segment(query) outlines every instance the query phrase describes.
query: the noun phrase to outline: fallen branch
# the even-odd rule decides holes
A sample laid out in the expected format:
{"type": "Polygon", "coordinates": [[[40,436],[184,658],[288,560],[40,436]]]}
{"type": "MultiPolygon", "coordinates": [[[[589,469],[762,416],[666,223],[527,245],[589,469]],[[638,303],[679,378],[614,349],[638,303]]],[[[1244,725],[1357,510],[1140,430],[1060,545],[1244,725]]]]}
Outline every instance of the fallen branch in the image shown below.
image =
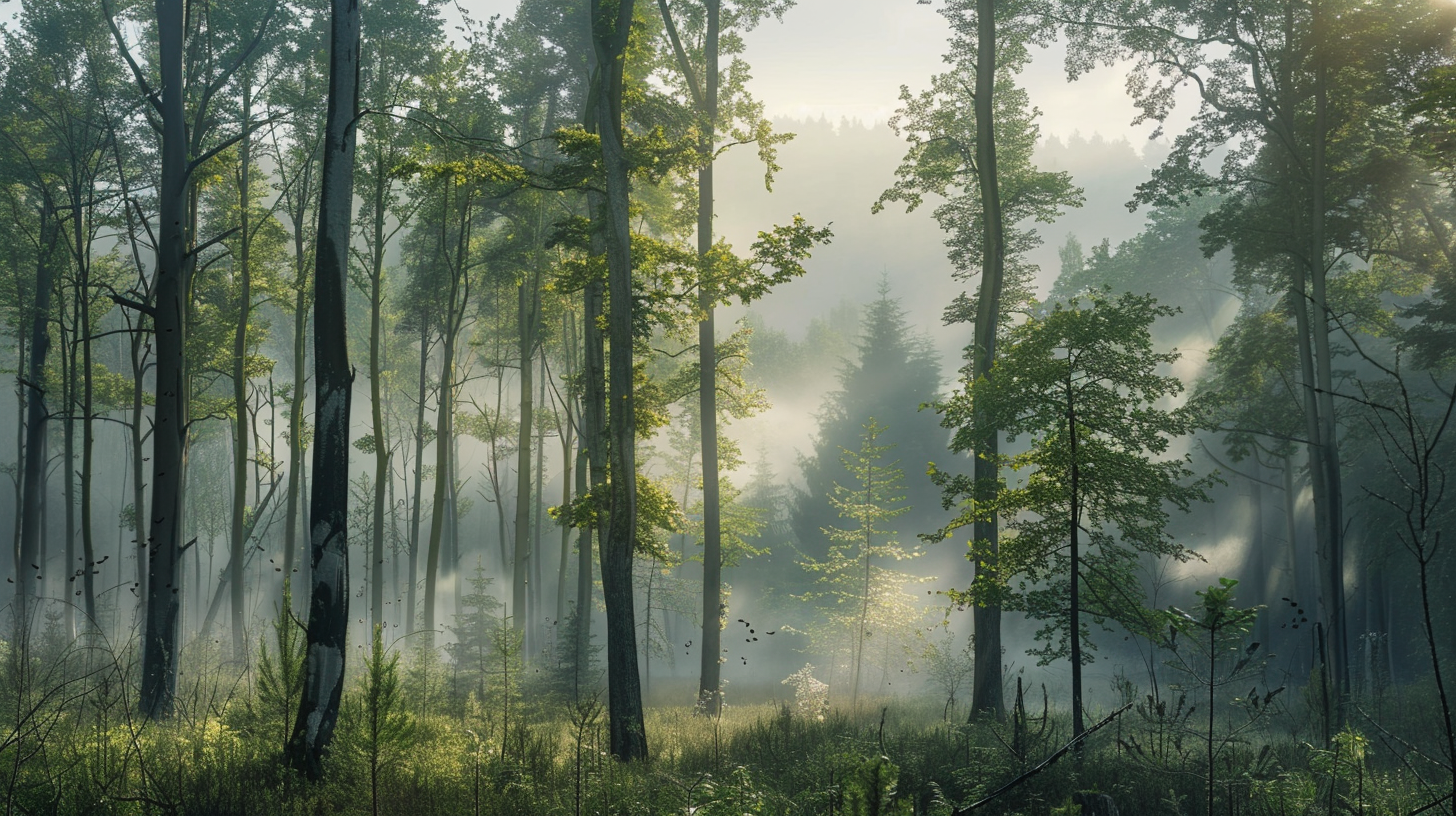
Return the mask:
{"type": "Polygon", "coordinates": [[[1110,714],[1059,749],[1038,765],[1014,779],[980,800],[964,808],[953,811],[952,816],[965,816],[1020,785],[1047,768],[1057,760],[1082,742],[1089,736],[1110,723],[1134,705],[1130,702],[1110,714]]]}
{"type": "Polygon", "coordinates": [[[1445,802],[1453,797],[1452,793],[1445,794],[1445,796],[1431,802],[1411,812],[1410,816],[1416,816],[1445,802]]]}

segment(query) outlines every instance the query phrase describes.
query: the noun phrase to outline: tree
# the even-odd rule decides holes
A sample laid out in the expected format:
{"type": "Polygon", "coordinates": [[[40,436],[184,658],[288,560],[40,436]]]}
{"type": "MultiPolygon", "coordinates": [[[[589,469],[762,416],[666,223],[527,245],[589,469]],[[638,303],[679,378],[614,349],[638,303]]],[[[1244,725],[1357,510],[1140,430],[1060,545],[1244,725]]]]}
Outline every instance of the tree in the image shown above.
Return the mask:
{"type": "MultiPolygon", "coordinates": [[[[92,323],[111,309],[109,300],[99,309],[107,264],[94,258],[90,248],[112,199],[96,191],[107,184],[107,152],[112,135],[103,116],[104,98],[115,78],[105,27],[94,9],[57,2],[28,5],[20,17],[20,29],[4,33],[8,69],[4,84],[4,105],[13,111],[0,134],[6,156],[4,176],[16,186],[11,195],[26,191],[27,207],[40,211],[39,222],[31,232],[28,218],[13,218],[13,228],[24,235],[36,257],[35,306],[29,347],[32,357],[22,388],[31,393],[24,447],[42,458],[47,447],[41,438],[48,420],[56,420],[62,436],[66,535],[63,561],[54,578],[66,577],[59,595],[83,595],[83,607],[68,602],[63,608],[67,632],[77,633],[75,610],[84,608],[86,632],[98,625],[94,570],[96,560],[92,522],[95,418],[92,323]],[[59,347],[54,359],[59,377],[45,376],[52,322],[59,347]],[[78,476],[81,555],[75,553],[78,476]],[[81,430],[81,465],[74,466],[77,429],[81,430]],[[53,289],[60,297],[53,311],[49,306],[53,289]],[[45,389],[51,391],[49,404],[40,408],[45,389]],[[45,337],[35,335],[36,326],[47,326],[45,337]]],[[[26,521],[39,522],[36,490],[44,490],[43,458],[27,461],[21,485],[19,571],[21,600],[40,590],[45,555],[40,552],[39,528],[26,521]]],[[[31,610],[22,609],[16,622],[27,628],[31,610]]]]}
{"type": "Polygon", "coordinates": [[[298,570],[294,559],[306,570],[311,559],[299,556],[298,532],[305,489],[304,455],[311,432],[305,413],[307,370],[307,330],[312,291],[310,273],[313,246],[316,242],[317,177],[322,156],[323,124],[316,100],[326,80],[326,66],[320,66],[314,55],[326,49],[322,26],[295,27],[290,38],[294,47],[283,55],[285,66],[267,94],[268,110],[292,112],[271,130],[271,155],[278,173],[279,205],[291,231],[293,276],[288,285],[292,298],[291,366],[292,381],[280,389],[289,410],[286,438],[288,449],[288,479],[286,487],[282,563],[280,570],[290,581],[298,570]]]}
{"type": "MultiPolygon", "coordinates": [[[[608,270],[607,297],[611,298],[606,329],[610,340],[608,374],[610,490],[606,526],[600,559],[607,618],[609,742],[612,754],[623,762],[648,758],[637,657],[635,617],[632,590],[632,561],[636,538],[637,513],[636,428],[633,363],[634,322],[628,176],[622,113],[625,61],[633,17],[634,0],[590,0],[589,9],[595,59],[592,86],[596,131],[600,144],[601,169],[605,180],[605,196],[592,215],[603,233],[608,270]]],[[[587,321],[594,320],[594,309],[587,308],[587,321]]]]}
{"type": "MultiPolygon", "coordinates": [[[[1360,418],[1368,434],[1367,444],[1377,449],[1387,468],[1385,478],[1371,479],[1361,488],[1375,509],[1373,523],[1393,535],[1415,564],[1421,609],[1421,628],[1433,675],[1446,756],[1456,757],[1456,707],[1449,684],[1449,657],[1445,666],[1437,634],[1441,628],[1432,612],[1439,578],[1433,574],[1444,533],[1450,530],[1453,519],[1449,501],[1443,501],[1448,481],[1444,461],[1449,461],[1454,447],[1448,434],[1456,414],[1456,389],[1431,377],[1429,391],[1413,383],[1403,366],[1404,347],[1397,346],[1392,360],[1382,361],[1355,341],[1356,352],[1375,369],[1376,377],[1356,379],[1358,395],[1346,393],[1339,395],[1363,407],[1360,418]]],[[[1451,780],[1456,791],[1456,768],[1451,780]]]]}
{"type": "Polygon", "coordinates": [[[1143,120],[1165,121],[1176,101],[1175,87],[1186,83],[1196,91],[1199,107],[1188,130],[1176,136],[1170,155],[1139,190],[1134,203],[1166,206],[1212,192],[1224,196],[1219,209],[1203,220],[1205,252],[1233,249],[1237,276],[1287,294],[1285,307],[1296,326],[1302,410],[1314,503],[1324,627],[1329,645],[1327,676],[1336,689],[1336,720],[1342,719],[1349,678],[1341,456],[1334,393],[1336,348],[1331,344],[1332,286],[1346,257],[1381,251],[1384,236],[1399,234],[1385,218],[1392,187],[1407,187],[1396,147],[1406,141],[1395,110],[1417,67],[1442,58],[1451,28],[1451,9],[1420,2],[1364,4],[1333,0],[1305,3],[1277,0],[1236,7],[1219,2],[1167,2],[1163,0],[1066,0],[1056,14],[1068,26],[1068,73],[1075,75],[1112,60],[1134,60],[1129,88],[1143,120]],[[1228,145],[1242,141],[1244,146],[1227,154],[1217,172],[1210,169],[1228,145]]]}
{"type": "Polygon", "coordinates": [[[842,520],[853,525],[847,528],[836,527],[823,530],[831,542],[827,559],[804,562],[804,568],[820,576],[810,597],[834,602],[827,611],[827,631],[837,636],[850,631],[851,708],[857,708],[867,641],[879,632],[888,654],[893,641],[909,653],[917,610],[913,599],[904,592],[904,586],[915,580],[913,576],[883,566],[886,560],[900,561],[921,554],[905,548],[892,539],[896,531],[886,529],[886,523],[912,509],[903,503],[903,473],[896,462],[884,461],[893,446],[876,444],[885,429],[873,416],[863,425],[858,448],[841,450],[841,462],[851,479],[845,483],[836,482],[830,501],[842,520]]]}
{"type": "MultiPolygon", "coordinates": [[[[1204,735],[1206,759],[1206,814],[1213,814],[1216,748],[1225,748],[1232,739],[1217,740],[1215,729],[1216,695],[1225,687],[1256,677],[1263,663],[1254,659],[1262,644],[1256,641],[1245,646],[1245,641],[1252,629],[1261,607],[1235,607],[1233,591],[1239,581],[1221,577],[1218,584],[1197,592],[1198,601],[1191,612],[1172,607],[1164,612],[1161,621],[1166,628],[1162,634],[1162,646],[1172,654],[1170,665],[1190,676],[1196,684],[1206,689],[1206,731],[1204,735]]],[[[1261,705],[1258,694],[1251,692],[1247,700],[1256,713],[1261,705]]],[[[1262,706],[1270,703],[1278,692],[1273,691],[1263,698],[1262,706]]]]}
{"type": "Polygon", "coordinates": [[[387,246],[407,224],[420,200],[401,197],[396,189],[410,143],[408,127],[393,114],[396,108],[413,104],[419,95],[419,76],[431,70],[441,26],[434,3],[373,2],[360,39],[367,79],[361,89],[362,103],[373,112],[359,123],[365,139],[364,157],[356,177],[356,191],[363,200],[362,212],[364,252],[356,251],[363,271],[361,284],[369,303],[369,364],[371,440],[367,443],[375,460],[368,562],[370,623],[381,623],[383,612],[383,579],[387,490],[392,481],[391,460],[394,448],[385,427],[386,383],[385,347],[390,333],[385,325],[388,282],[384,265],[387,246]]]}
{"type": "Polygon", "coordinates": [[[372,629],[371,646],[362,681],[362,699],[358,700],[354,715],[358,732],[358,750],[367,766],[369,775],[371,811],[374,816],[379,815],[379,781],[381,773],[397,762],[397,757],[408,749],[414,733],[414,721],[405,708],[398,677],[399,652],[388,653],[383,643],[381,624],[375,624],[372,629]]]}
{"type": "Polygon", "coordinates": [[[698,415],[700,419],[700,449],[703,470],[704,566],[702,601],[702,640],[698,702],[704,714],[715,715],[720,705],[721,622],[726,608],[722,595],[722,503],[719,487],[717,378],[719,357],[714,320],[715,307],[733,285],[723,277],[733,265],[715,263],[714,256],[728,251],[726,245],[718,246],[714,239],[714,161],[719,151],[717,142],[720,129],[729,130],[738,141],[756,141],[768,168],[766,183],[772,180],[774,145],[788,137],[772,135],[759,107],[745,91],[746,65],[736,56],[743,46],[741,36],[771,14],[780,17],[792,2],[730,2],[725,20],[722,0],[708,0],[675,16],[667,0],[657,0],[677,74],[676,80],[686,89],[694,116],[698,156],[697,203],[698,305],[698,415]],[[730,65],[726,77],[720,66],[726,41],[730,65]],[[745,128],[733,130],[734,120],[743,120],[745,128]]]}
{"type": "Polygon", "coordinates": [[[161,140],[155,228],[156,258],[151,304],[125,303],[152,318],[155,336],[156,404],[153,416],[152,501],[147,538],[148,577],[142,657],[141,712],[152,719],[171,715],[175,695],[180,611],[180,563],[183,546],[181,533],[190,387],[186,349],[191,282],[199,250],[212,242],[196,243],[196,208],[190,207],[194,175],[202,165],[243,138],[241,132],[218,138],[211,119],[215,90],[225,87],[259,46],[274,20],[278,5],[270,4],[254,25],[223,33],[205,21],[206,15],[187,15],[183,0],[158,0],[155,7],[155,79],[138,63],[109,4],[102,5],[114,41],[133,76],[139,94],[156,114],[152,122],[161,140]],[[216,52],[210,60],[185,62],[184,52],[189,33],[199,38],[204,27],[216,52]]]}
{"type": "MultiPolygon", "coordinates": [[[[1084,613],[1099,625],[1112,620],[1137,633],[1148,634],[1148,618],[1135,572],[1141,556],[1187,560],[1195,554],[1165,533],[1169,506],[1186,511],[1194,501],[1203,501],[1211,476],[1192,482],[1187,457],[1165,459],[1170,441],[1197,428],[1197,417],[1186,408],[1162,409],[1156,404],[1183,391],[1178,379],[1156,373],[1159,366],[1175,362],[1178,354],[1154,352],[1149,328],[1156,318],[1175,313],[1147,296],[1125,294],[1113,299],[1103,295],[1035,311],[1028,321],[1012,329],[995,364],[996,376],[963,380],[960,389],[938,407],[944,426],[955,429],[952,451],[979,450],[987,435],[1003,431],[1013,443],[1021,434],[1030,437],[1027,451],[999,458],[998,467],[1024,475],[1014,483],[1002,479],[994,491],[971,478],[935,468],[932,477],[944,490],[947,504],[962,503],[961,514],[933,537],[940,540],[987,514],[997,514],[1016,535],[1002,542],[1000,568],[994,580],[979,573],[969,588],[952,596],[964,603],[1000,603],[1042,622],[1037,653],[1043,664],[1066,656],[1071,662],[1073,737],[1083,734],[1082,664],[1090,661],[1090,640],[1084,613]]],[[[968,559],[985,558],[986,544],[973,539],[968,559]]]]}
{"type": "MultiPolygon", "coordinates": [[[[315,474],[347,474],[349,465],[349,422],[353,373],[348,360],[345,306],[351,225],[360,50],[360,11],[358,0],[331,0],[330,74],[317,238],[315,280],[315,361],[316,413],[312,468],[315,474]]],[[[332,739],[337,720],[344,681],[349,596],[347,534],[348,482],[347,478],[314,478],[310,499],[312,588],[306,637],[305,684],[288,752],[290,764],[314,781],[323,776],[322,758],[332,739]]]]}
{"type": "Polygon", "coordinates": [[[804,487],[795,487],[795,500],[791,515],[791,526],[802,550],[815,559],[827,554],[829,542],[823,531],[838,524],[839,514],[832,503],[835,483],[851,484],[853,477],[841,460],[843,450],[858,450],[864,425],[873,417],[884,426],[882,443],[893,446],[903,461],[917,463],[916,474],[905,489],[911,508],[934,507],[939,496],[934,485],[919,474],[920,464],[936,460],[944,448],[945,435],[931,414],[918,412],[919,405],[935,401],[940,396],[940,372],[937,357],[925,338],[914,333],[898,300],[890,296],[888,281],[883,281],[879,297],[868,305],[861,319],[854,360],[843,363],[839,376],[840,389],[827,397],[819,418],[819,431],[811,454],[801,459],[804,487]]]}
{"type": "MultiPolygon", "coordinates": [[[[944,231],[956,277],[965,280],[980,274],[980,289],[974,298],[963,295],[945,311],[947,322],[973,322],[971,377],[992,377],[998,339],[1008,315],[1026,300],[1033,269],[1023,255],[1041,242],[1035,232],[1017,225],[1029,218],[1049,223],[1067,206],[1080,206],[1081,196],[1066,173],[1037,171],[1030,159],[1039,133],[1025,92],[1015,86],[1015,76],[1029,61],[1028,45],[1044,27],[1024,4],[977,0],[952,0],[941,11],[953,28],[947,59],[953,70],[933,78],[931,89],[915,96],[902,87],[902,106],[890,124],[912,144],[896,175],[899,180],[875,205],[876,212],[888,201],[900,201],[913,211],[928,193],[948,199],[933,212],[944,231]]],[[[971,712],[1003,716],[999,606],[977,605],[973,613],[976,655],[971,712]]],[[[995,515],[976,521],[975,540],[987,542],[984,557],[975,562],[975,569],[994,583],[998,562],[999,533],[995,515]]],[[[976,479],[982,485],[995,485],[1000,437],[989,433],[975,452],[976,479]]]]}

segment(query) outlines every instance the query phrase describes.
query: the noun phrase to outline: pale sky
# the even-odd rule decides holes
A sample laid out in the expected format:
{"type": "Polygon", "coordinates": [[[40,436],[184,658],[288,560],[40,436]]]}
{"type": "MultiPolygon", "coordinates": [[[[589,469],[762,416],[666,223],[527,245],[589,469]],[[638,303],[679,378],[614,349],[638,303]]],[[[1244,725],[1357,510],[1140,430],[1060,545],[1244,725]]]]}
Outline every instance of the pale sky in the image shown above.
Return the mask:
{"type": "MultiPolygon", "coordinates": [[[[801,0],[785,14],[783,23],[770,20],[748,35],[745,57],[753,72],[752,92],[763,102],[769,117],[855,119],[865,123],[884,123],[896,110],[901,84],[923,89],[932,74],[942,70],[948,28],[935,5],[918,4],[915,0],[801,0]]],[[[1062,68],[1060,48],[1039,51],[1023,79],[1034,104],[1041,109],[1043,136],[1101,135],[1109,139],[1123,138],[1140,149],[1153,126],[1130,126],[1135,112],[1124,91],[1124,71],[1104,68],[1068,84],[1062,68]]],[[[516,5],[514,0],[456,0],[479,21],[495,14],[510,17],[516,5]]]]}

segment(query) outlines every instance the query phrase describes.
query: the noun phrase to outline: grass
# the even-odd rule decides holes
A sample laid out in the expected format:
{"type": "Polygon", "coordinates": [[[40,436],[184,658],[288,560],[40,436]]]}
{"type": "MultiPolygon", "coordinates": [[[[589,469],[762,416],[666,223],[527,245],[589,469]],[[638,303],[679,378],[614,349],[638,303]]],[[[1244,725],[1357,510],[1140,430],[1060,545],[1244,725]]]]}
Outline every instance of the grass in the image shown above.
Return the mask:
{"type": "MultiPolygon", "coordinates": [[[[1070,726],[1054,705],[1043,713],[1040,693],[1029,693],[1024,732],[993,722],[968,723],[932,697],[863,700],[856,713],[832,706],[821,716],[798,713],[784,701],[727,706],[720,718],[699,717],[689,706],[655,705],[646,714],[651,763],[623,766],[606,753],[606,713],[599,699],[567,700],[537,673],[452,683],[453,666],[423,652],[410,653],[399,665],[399,695],[384,698],[410,723],[384,744],[367,732],[367,678],[351,679],[324,784],[306,784],[280,761],[287,707],[261,704],[255,673],[210,653],[188,654],[180,685],[176,717],[155,725],[136,719],[134,657],[50,642],[27,658],[6,648],[0,680],[0,814],[208,814],[409,814],[413,816],[691,814],[695,816],[948,814],[1022,774],[1067,741],[1070,726]],[[378,800],[371,799],[370,755],[377,757],[378,800]]],[[[1428,716],[1431,689],[1414,684],[1362,705],[1362,710],[1383,712],[1380,727],[1359,718],[1328,749],[1310,744],[1308,717],[1297,693],[1250,725],[1236,704],[1218,712],[1219,728],[1240,729],[1215,764],[1215,816],[1403,816],[1444,794],[1435,765],[1440,735],[1428,716]]],[[[1145,701],[1087,744],[979,812],[1056,816],[1078,812],[1072,794],[1093,791],[1109,795],[1123,814],[1203,815],[1206,769],[1197,717],[1181,717],[1176,701],[1145,701]]]]}

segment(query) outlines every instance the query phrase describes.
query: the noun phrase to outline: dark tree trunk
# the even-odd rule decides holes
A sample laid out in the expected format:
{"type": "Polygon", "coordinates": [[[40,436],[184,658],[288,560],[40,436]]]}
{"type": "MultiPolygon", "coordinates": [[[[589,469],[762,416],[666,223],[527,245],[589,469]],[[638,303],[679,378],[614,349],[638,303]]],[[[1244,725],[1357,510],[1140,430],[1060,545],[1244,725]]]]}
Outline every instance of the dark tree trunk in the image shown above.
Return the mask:
{"type": "MultiPolygon", "coordinates": [[[[573,497],[573,470],[581,465],[573,461],[572,454],[576,446],[575,429],[576,418],[571,393],[563,394],[562,408],[565,413],[564,421],[560,425],[560,437],[562,449],[562,508],[570,508],[573,497]]],[[[560,526],[561,541],[560,548],[560,559],[557,582],[556,617],[558,622],[565,623],[568,615],[567,602],[568,594],[567,581],[570,558],[570,542],[572,529],[562,518],[560,526]]],[[[562,315],[563,342],[566,359],[564,376],[569,381],[574,379],[576,372],[575,345],[576,340],[574,314],[568,308],[562,315]]]]}
{"type": "MultiPolygon", "coordinates": [[[[540,625],[544,622],[544,603],[542,599],[543,583],[543,564],[546,554],[542,538],[542,518],[544,514],[544,432],[538,432],[534,434],[535,448],[535,463],[531,533],[534,556],[530,560],[531,572],[529,590],[528,608],[538,615],[537,638],[541,637],[540,625]]],[[[544,406],[546,402],[546,374],[544,354],[538,355],[537,390],[537,405],[544,406]]],[[[527,646],[533,646],[536,653],[540,653],[542,642],[532,644],[528,642],[527,646]]]]}
{"type": "Polygon", "coordinates": [[[374,165],[373,212],[370,281],[370,313],[369,362],[371,409],[371,430],[373,438],[375,466],[368,571],[371,628],[382,623],[383,601],[384,526],[386,486],[390,478],[390,449],[387,443],[383,415],[382,373],[383,369],[382,314],[384,295],[384,257],[386,237],[385,213],[387,192],[386,176],[390,168],[386,167],[383,146],[374,145],[374,165]]]}
{"type": "Polygon", "coordinates": [[[44,196],[40,216],[40,244],[38,248],[29,357],[26,386],[27,403],[25,413],[26,426],[22,485],[21,524],[15,571],[18,603],[17,626],[20,644],[28,644],[33,610],[31,598],[39,594],[42,571],[41,540],[43,535],[46,450],[45,427],[48,414],[41,380],[50,346],[48,327],[51,295],[54,284],[54,254],[59,238],[59,224],[49,195],[44,196]]]}
{"type": "Polygon", "coordinates": [[[433,645],[436,631],[436,599],[442,556],[442,544],[448,544],[445,534],[451,509],[450,491],[453,426],[454,352],[457,323],[456,302],[458,295],[458,277],[452,277],[446,319],[442,336],[443,356],[438,398],[436,446],[436,465],[431,527],[427,551],[424,600],[424,629],[428,631],[429,642],[433,645]]]}
{"type": "Polygon", "coordinates": [[[283,574],[291,585],[301,585],[302,581],[293,581],[295,558],[298,549],[297,534],[301,521],[300,499],[303,489],[304,430],[306,377],[307,275],[304,228],[306,205],[301,202],[292,216],[294,231],[295,270],[293,374],[293,386],[289,417],[289,468],[286,500],[283,555],[283,574]]]}
{"type": "Polygon", "coordinates": [[[171,715],[176,687],[180,605],[181,518],[187,430],[186,369],[184,338],[187,319],[188,232],[190,223],[188,185],[188,147],[184,106],[185,87],[183,82],[184,0],[156,0],[161,97],[161,179],[158,191],[158,245],[154,308],[156,379],[152,459],[152,507],[148,520],[148,590],[142,662],[141,712],[152,719],[171,715]]]}
{"type": "Polygon", "coordinates": [[[352,203],[360,41],[359,0],[331,0],[330,78],[315,267],[315,358],[316,414],[312,464],[314,474],[336,474],[340,477],[315,478],[310,498],[312,587],[308,621],[304,687],[298,715],[288,748],[290,764],[313,780],[322,777],[322,758],[330,743],[337,720],[344,679],[349,596],[347,535],[348,483],[350,410],[353,375],[348,362],[345,304],[352,203]]]}
{"type": "Polygon", "coordinates": [[[597,62],[595,98],[606,188],[604,205],[608,275],[610,362],[608,373],[610,452],[610,497],[606,536],[601,550],[601,569],[607,616],[609,743],[611,753],[621,761],[646,760],[647,754],[637,653],[632,567],[637,524],[633,368],[633,316],[628,167],[624,148],[622,121],[623,71],[634,2],[621,0],[612,8],[601,0],[591,0],[593,36],[597,62]]]}
{"type": "Polygon", "coordinates": [[[1319,425],[1320,465],[1323,471],[1323,497],[1316,493],[1317,511],[1325,518],[1320,556],[1324,573],[1325,616],[1335,697],[1334,730],[1343,726],[1350,681],[1344,583],[1344,530],[1339,445],[1333,398],[1332,354],[1329,337],[1330,314],[1326,296],[1326,150],[1328,119],[1327,72],[1321,4],[1315,1],[1312,6],[1315,41],[1315,112],[1310,171],[1311,186],[1309,263],[1311,267],[1312,322],[1316,393],[1313,400],[1319,425]]]}
{"type": "Polygon", "coordinates": [[[61,306],[62,317],[57,333],[61,343],[61,352],[59,356],[62,391],[61,431],[62,435],[62,494],[64,498],[64,529],[62,571],[52,574],[56,597],[63,601],[64,629],[68,640],[76,637],[75,606],[70,596],[80,571],[75,551],[76,535],[76,501],[75,436],[78,335],[80,301],[78,295],[61,306]],[[71,330],[67,332],[65,316],[68,309],[73,310],[70,316],[71,330]]]}
{"type": "Polygon", "coordinates": [[[417,599],[418,565],[422,507],[423,471],[425,406],[427,390],[427,370],[429,354],[429,330],[426,315],[420,314],[420,344],[419,385],[417,397],[417,413],[414,431],[415,441],[413,482],[409,542],[406,601],[406,607],[403,624],[407,633],[413,631],[417,620],[417,599]]]}
{"type": "MultiPolygon", "coordinates": [[[[714,185],[712,161],[707,161],[699,171],[698,249],[700,265],[699,307],[705,314],[699,325],[699,400],[703,478],[704,531],[702,620],[703,624],[698,702],[704,713],[716,717],[721,705],[721,633],[726,610],[722,600],[721,512],[718,449],[717,367],[714,310],[715,292],[710,262],[713,239],[714,185]]],[[[719,69],[719,24],[720,0],[708,0],[705,39],[705,89],[700,112],[703,136],[698,149],[709,158],[715,149],[715,126],[718,113],[719,69]]]]}
{"type": "Polygon", "coordinates": [[[242,139],[239,144],[240,165],[239,169],[240,227],[237,263],[239,287],[238,302],[238,323],[234,330],[233,351],[234,450],[232,510],[230,536],[230,585],[232,648],[234,659],[241,660],[245,657],[245,597],[244,564],[247,486],[248,438],[248,383],[246,371],[248,325],[252,302],[250,256],[251,243],[249,209],[251,146],[249,126],[252,98],[250,76],[243,76],[242,139]]]}
{"type": "Polygon", "coordinates": [[[1070,520],[1069,524],[1070,542],[1069,644],[1071,667],[1072,707],[1072,735],[1074,740],[1080,738],[1085,731],[1082,674],[1082,653],[1080,635],[1080,551],[1080,513],[1078,439],[1071,373],[1069,365],[1067,388],[1067,417],[1070,453],[1070,520]]]}
{"type": "MultiPolygon", "coordinates": [[[[977,0],[977,66],[974,110],[976,129],[977,178],[983,213],[983,266],[975,328],[974,377],[989,377],[993,374],[1004,274],[1005,245],[995,143],[994,102],[996,54],[995,0],[977,0]]],[[[974,653],[971,715],[987,714],[1004,719],[1001,631],[1001,609],[999,604],[977,604],[973,610],[974,653]]],[[[999,551],[998,519],[993,515],[973,523],[973,540],[984,553],[973,560],[976,580],[996,582],[999,551]]],[[[991,434],[981,450],[976,451],[973,471],[978,499],[993,498],[999,472],[999,434],[991,434]]]]}
{"type": "Polygon", "coordinates": [[[536,346],[537,318],[539,311],[539,289],[532,273],[517,286],[518,356],[520,377],[519,412],[515,509],[513,529],[512,586],[511,624],[516,632],[524,633],[528,616],[528,586],[532,556],[530,544],[530,520],[532,496],[532,439],[535,387],[532,360],[536,346]]]}

